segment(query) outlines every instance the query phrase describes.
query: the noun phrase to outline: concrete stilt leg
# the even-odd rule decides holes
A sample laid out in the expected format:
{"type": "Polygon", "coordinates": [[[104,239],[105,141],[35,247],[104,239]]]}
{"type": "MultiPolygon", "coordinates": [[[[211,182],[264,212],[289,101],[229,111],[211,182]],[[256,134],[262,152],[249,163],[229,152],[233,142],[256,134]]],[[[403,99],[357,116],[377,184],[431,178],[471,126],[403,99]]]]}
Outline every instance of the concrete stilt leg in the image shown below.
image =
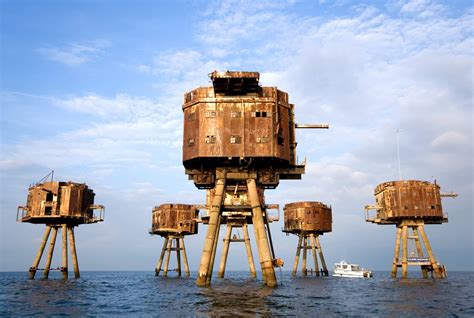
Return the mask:
{"type": "Polygon", "coordinates": [[[303,239],[302,235],[298,235],[298,244],[295,259],[292,272],[292,276],[295,276],[297,272],[298,262],[299,264],[299,258],[301,253],[302,243],[302,239],[303,239]]]}
{"type": "Polygon", "coordinates": [[[200,263],[197,280],[196,282],[197,286],[203,287],[206,286],[208,279],[208,274],[211,263],[211,259],[215,241],[216,239],[216,234],[218,234],[218,227],[220,223],[220,213],[223,197],[225,186],[225,178],[220,178],[222,179],[217,179],[216,184],[213,202],[211,207],[209,211],[209,222],[205,241],[200,263]]]}
{"type": "Polygon", "coordinates": [[[302,276],[307,276],[307,237],[306,234],[303,238],[303,251],[302,268],[302,276]]]}
{"type": "Polygon", "coordinates": [[[41,259],[51,231],[51,227],[47,225],[43,235],[42,241],[32,265],[29,270],[29,279],[34,279],[35,275],[41,259]]]}
{"type": "Polygon", "coordinates": [[[248,193],[252,208],[252,217],[256,239],[259,255],[261,255],[261,263],[262,275],[265,279],[266,285],[271,287],[275,287],[277,285],[276,278],[267,235],[263,218],[263,214],[261,208],[261,203],[258,194],[255,179],[247,179],[247,185],[248,193]]]}
{"type": "Polygon", "coordinates": [[[54,251],[58,228],[57,227],[53,227],[52,229],[52,233],[50,243],[50,249],[49,247],[46,263],[45,268],[43,273],[44,279],[48,279],[50,268],[54,251]]]}
{"type": "Polygon", "coordinates": [[[221,221],[221,217],[219,217],[216,232],[216,234],[212,251],[209,268],[207,277],[206,282],[206,286],[210,286],[212,278],[214,264],[215,262],[216,254],[218,243],[219,238],[221,221]]]}
{"type": "Polygon", "coordinates": [[[157,263],[155,270],[155,276],[159,276],[159,274],[161,270],[162,265],[164,256],[165,254],[168,242],[168,238],[166,237],[164,240],[161,252],[160,257],[157,263]]]}
{"type": "Polygon", "coordinates": [[[407,242],[407,226],[405,225],[403,225],[402,230],[402,278],[407,278],[407,267],[408,263],[407,256],[408,249],[407,242]]]}
{"type": "Polygon", "coordinates": [[[173,238],[169,238],[166,250],[165,261],[163,272],[163,276],[166,277],[167,275],[169,264],[170,259],[171,251],[172,246],[173,238]]]}
{"type": "Polygon", "coordinates": [[[218,278],[223,278],[225,274],[226,261],[227,261],[228,254],[229,248],[232,232],[232,225],[228,224],[227,223],[227,227],[225,236],[223,242],[224,242],[222,252],[221,260],[218,273],[218,278]]]}
{"type": "Polygon", "coordinates": [[[248,232],[248,226],[247,224],[243,224],[242,229],[243,231],[244,241],[246,249],[248,260],[250,272],[251,277],[255,278],[256,276],[255,264],[254,264],[252,251],[248,232]]]}
{"type": "Polygon", "coordinates": [[[62,264],[61,271],[63,275],[63,278],[66,279],[68,278],[68,262],[67,243],[67,226],[63,225],[61,230],[62,238],[62,264]]]}
{"type": "Polygon", "coordinates": [[[399,259],[400,245],[402,233],[402,229],[399,225],[399,227],[397,227],[397,233],[395,246],[394,255],[392,266],[392,270],[391,275],[392,278],[396,278],[397,276],[398,265],[399,259]]]}
{"type": "Polygon", "coordinates": [[[184,268],[186,277],[189,277],[190,275],[189,267],[187,257],[186,250],[183,238],[180,238],[181,246],[182,255],[183,259],[184,268]]]}
{"type": "Polygon", "coordinates": [[[435,278],[445,278],[446,276],[441,271],[438,265],[434,255],[432,251],[431,246],[424,230],[424,225],[419,225],[418,228],[418,232],[421,234],[428,256],[429,259],[434,272],[435,278]]]}
{"type": "Polygon", "coordinates": [[[315,273],[316,276],[320,276],[319,266],[317,257],[316,244],[314,234],[310,234],[309,240],[312,251],[313,259],[314,263],[315,273]]]}
{"type": "Polygon", "coordinates": [[[74,230],[73,227],[68,227],[69,240],[73,266],[75,278],[80,278],[80,275],[78,262],[76,249],[75,240],[74,230]]]}
{"type": "Polygon", "coordinates": [[[181,276],[181,253],[180,240],[179,238],[175,238],[176,249],[177,265],[178,276],[181,276]]]}
{"type": "MultiPolygon", "coordinates": [[[[419,234],[417,228],[418,227],[412,227],[413,235],[414,236],[417,250],[418,257],[420,258],[424,258],[424,255],[422,247],[420,241],[419,234]]],[[[427,269],[422,266],[421,265],[421,269],[423,277],[424,278],[428,278],[428,273],[427,269]]]]}
{"type": "Polygon", "coordinates": [[[328,270],[323,253],[319,238],[317,235],[314,239],[316,243],[317,249],[319,253],[319,255],[321,262],[324,276],[328,276],[329,274],[328,270]]]}

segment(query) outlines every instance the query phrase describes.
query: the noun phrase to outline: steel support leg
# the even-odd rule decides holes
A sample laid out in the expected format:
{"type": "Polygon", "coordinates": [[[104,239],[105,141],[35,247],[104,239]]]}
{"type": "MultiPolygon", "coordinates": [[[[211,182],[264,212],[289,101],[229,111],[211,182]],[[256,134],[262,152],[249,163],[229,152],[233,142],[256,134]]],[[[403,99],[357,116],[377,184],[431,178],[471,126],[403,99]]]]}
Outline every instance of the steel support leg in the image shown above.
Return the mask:
{"type": "Polygon", "coordinates": [[[407,256],[408,252],[407,239],[407,226],[405,225],[403,225],[402,230],[402,278],[407,278],[408,263],[407,256]]]}
{"type": "Polygon", "coordinates": [[[400,246],[402,233],[402,229],[399,225],[399,227],[397,227],[396,241],[395,245],[394,256],[392,266],[391,278],[396,278],[397,276],[398,265],[400,252],[400,246]]]}
{"type": "Polygon", "coordinates": [[[52,229],[52,233],[50,243],[50,249],[49,247],[46,263],[45,268],[43,273],[44,279],[48,279],[50,268],[54,251],[58,228],[57,227],[53,227],[52,229]]]}
{"type": "Polygon", "coordinates": [[[67,226],[63,225],[61,230],[62,238],[62,264],[61,271],[63,275],[63,278],[66,279],[68,278],[68,262],[67,243],[67,226]]]}
{"type": "Polygon", "coordinates": [[[247,254],[250,272],[251,277],[255,278],[256,276],[255,263],[254,265],[252,250],[250,242],[250,240],[248,232],[248,226],[247,224],[243,224],[242,228],[243,232],[244,240],[247,254]]]}
{"type": "Polygon", "coordinates": [[[294,263],[292,272],[292,276],[295,276],[297,272],[298,262],[299,264],[299,258],[301,253],[302,245],[302,235],[298,235],[298,242],[296,254],[294,263]]]}
{"type": "Polygon", "coordinates": [[[186,250],[183,238],[180,238],[181,246],[182,255],[183,259],[185,273],[186,277],[189,277],[190,275],[189,267],[187,257],[186,250]]]}
{"type": "Polygon", "coordinates": [[[252,208],[252,217],[258,250],[261,257],[261,263],[262,275],[265,279],[266,285],[271,287],[275,287],[277,285],[276,278],[267,235],[263,218],[264,217],[261,208],[261,203],[259,198],[255,179],[248,179],[247,182],[248,193],[252,208]]]}
{"type": "Polygon", "coordinates": [[[315,239],[316,244],[319,254],[319,255],[321,262],[324,276],[328,276],[329,274],[328,270],[324,257],[322,249],[319,238],[317,235],[314,239],[315,239]]]}
{"type": "Polygon", "coordinates": [[[217,179],[216,184],[213,202],[211,207],[209,211],[209,222],[205,241],[200,263],[197,280],[196,282],[197,286],[203,287],[206,286],[208,279],[208,275],[211,263],[211,258],[213,253],[214,245],[218,231],[218,227],[220,223],[220,213],[225,187],[225,179],[217,179]]]}
{"type": "Polygon", "coordinates": [[[160,257],[157,263],[155,270],[155,276],[159,276],[159,274],[161,270],[162,265],[164,256],[165,254],[169,238],[167,236],[164,240],[161,252],[160,257]]]}
{"type": "Polygon", "coordinates": [[[232,225],[228,224],[227,223],[227,227],[225,236],[223,242],[224,242],[222,251],[221,260],[218,273],[218,278],[223,278],[225,274],[225,270],[228,254],[229,248],[232,232],[232,225]]]}
{"type": "Polygon", "coordinates": [[[76,249],[75,240],[74,230],[73,227],[68,227],[69,240],[73,266],[75,278],[80,278],[80,275],[78,262],[76,249]]]}
{"type": "Polygon", "coordinates": [[[32,265],[29,270],[29,279],[34,279],[36,272],[40,262],[42,256],[49,237],[51,231],[51,227],[47,225],[43,235],[42,241],[38,250],[35,258],[32,265]]]}

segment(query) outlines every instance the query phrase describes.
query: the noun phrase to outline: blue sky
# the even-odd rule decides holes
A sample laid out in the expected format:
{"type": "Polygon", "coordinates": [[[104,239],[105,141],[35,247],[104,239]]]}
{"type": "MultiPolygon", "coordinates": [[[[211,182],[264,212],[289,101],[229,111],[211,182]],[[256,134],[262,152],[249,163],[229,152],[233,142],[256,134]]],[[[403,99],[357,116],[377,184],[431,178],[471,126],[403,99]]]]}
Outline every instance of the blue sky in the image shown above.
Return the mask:
{"type": "MultiPolygon", "coordinates": [[[[471,1],[396,0],[389,1],[5,1],[1,2],[1,43],[0,270],[25,270],[29,267],[41,239],[43,227],[15,222],[16,207],[26,202],[27,186],[54,169],[57,179],[87,183],[96,193],[96,202],[106,206],[106,220],[103,224],[82,226],[77,231],[79,261],[83,270],[152,270],[163,241],[147,234],[153,206],[168,202],[203,203],[206,195],[188,181],[181,163],[182,114],[181,107],[183,94],[196,87],[210,85],[207,74],[215,70],[245,70],[261,72],[262,86],[277,86],[288,93],[296,108],[296,118],[298,123],[330,123],[329,131],[297,131],[299,161],[307,157],[307,172],[302,181],[286,181],[266,194],[268,202],[281,204],[304,200],[322,201],[333,206],[334,231],[322,237],[321,241],[330,265],[343,257],[373,269],[390,269],[395,233],[395,227],[374,225],[364,222],[363,206],[373,203],[373,190],[378,183],[398,178],[395,130],[399,129],[402,175],[404,179],[437,180],[445,191],[457,191],[460,195],[456,200],[444,199],[444,209],[450,219],[448,224],[428,227],[427,231],[436,255],[450,270],[470,270],[474,269],[472,132],[473,118],[473,9],[471,1]]],[[[282,222],[272,225],[276,253],[286,261],[288,270],[293,259],[297,240],[282,234],[282,222]]],[[[190,266],[196,271],[206,228],[201,226],[199,235],[187,238],[190,266]]],[[[247,265],[240,262],[244,247],[231,247],[229,269],[246,269],[247,265]]]]}

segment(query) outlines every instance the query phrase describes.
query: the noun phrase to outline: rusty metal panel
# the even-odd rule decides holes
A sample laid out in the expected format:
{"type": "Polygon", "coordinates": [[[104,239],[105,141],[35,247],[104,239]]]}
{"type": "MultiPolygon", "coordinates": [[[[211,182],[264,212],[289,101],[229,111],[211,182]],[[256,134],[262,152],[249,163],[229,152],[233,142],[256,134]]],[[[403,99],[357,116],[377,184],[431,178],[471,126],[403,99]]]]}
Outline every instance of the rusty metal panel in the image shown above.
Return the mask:
{"type": "Polygon", "coordinates": [[[319,202],[304,201],[306,202],[298,202],[286,204],[284,208],[284,232],[295,233],[311,233],[320,234],[332,231],[332,212],[331,207],[319,202]]]}
{"type": "Polygon", "coordinates": [[[397,223],[399,219],[423,219],[430,220],[443,219],[443,215],[440,192],[440,188],[437,184],[424,181],[409,180],[396,181],[386,182],[378,185],[375,190],[376,203],[380,208],[376,218],[384,221],[388,221],[392,220],[397,223]]]}
{"type": "Polygon", "coordinates": [[[165,236],[172,235],[188,235],[197,234],[198,230],[196,219],[198,218],[198,210],[193,205],[181,204],[164,204],[154,208],[152,212],[152,228],[149,233],[165,236]]]}
{"type": "Polygon", "coordinates": [[[103,210],[103,206],[94,206],[94,192],[84,184],[69,182],[43,182],[35,185],[29,188],[26,207],[21,207],[24,213],[21,217],[20,221],[34,223],[46,223],[71,224],[75,225],[87,223],[94,223],[103,220],[102,216],[95,218],[92,210],[97,208],[103,210]]]}

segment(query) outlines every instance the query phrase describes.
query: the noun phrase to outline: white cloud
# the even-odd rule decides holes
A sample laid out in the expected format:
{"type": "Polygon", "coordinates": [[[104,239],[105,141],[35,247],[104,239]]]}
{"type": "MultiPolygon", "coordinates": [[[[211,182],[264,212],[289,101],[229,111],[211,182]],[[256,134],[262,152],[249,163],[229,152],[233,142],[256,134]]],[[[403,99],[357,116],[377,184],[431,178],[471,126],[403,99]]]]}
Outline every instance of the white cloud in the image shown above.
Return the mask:
{"type": "Polygon", "coordinates": [[[83,64],[92,60],[104,53],[104,49],[110,46],[110,42],[102,40],[95,41],[82,43],[72,43],[62,47],[57,47],[49,45],[38,48],[37,51],[49,60],[70,66],[77,66],[83,64]]]}

